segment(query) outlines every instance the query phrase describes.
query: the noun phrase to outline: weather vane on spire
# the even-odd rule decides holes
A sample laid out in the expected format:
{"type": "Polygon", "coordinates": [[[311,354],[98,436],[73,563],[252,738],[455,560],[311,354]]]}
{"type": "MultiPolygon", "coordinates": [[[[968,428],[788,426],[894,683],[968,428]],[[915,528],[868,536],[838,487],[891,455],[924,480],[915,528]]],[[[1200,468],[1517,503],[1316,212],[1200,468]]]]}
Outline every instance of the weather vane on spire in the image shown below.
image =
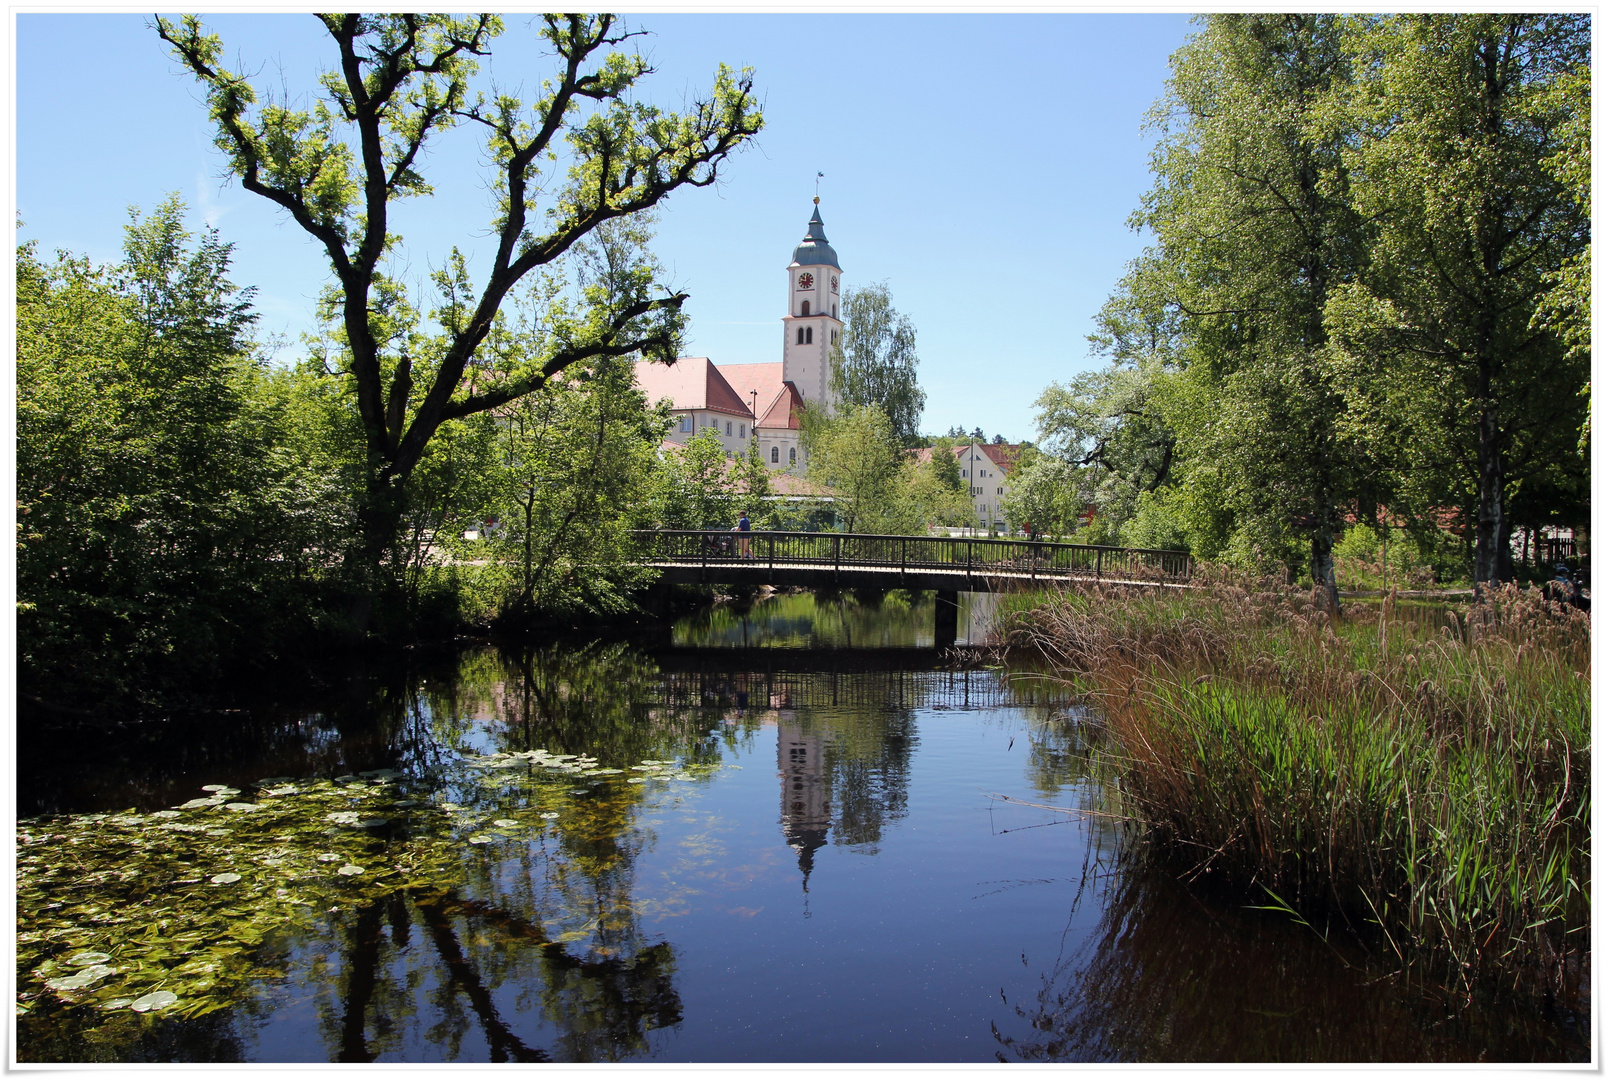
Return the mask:
{"type": "Polygon", "coordinates": [[[819,180],[824,177],[824,173],[818,171],[815,183],[815,192],[814,203],[818,205],[819,201],[819,180]]]}

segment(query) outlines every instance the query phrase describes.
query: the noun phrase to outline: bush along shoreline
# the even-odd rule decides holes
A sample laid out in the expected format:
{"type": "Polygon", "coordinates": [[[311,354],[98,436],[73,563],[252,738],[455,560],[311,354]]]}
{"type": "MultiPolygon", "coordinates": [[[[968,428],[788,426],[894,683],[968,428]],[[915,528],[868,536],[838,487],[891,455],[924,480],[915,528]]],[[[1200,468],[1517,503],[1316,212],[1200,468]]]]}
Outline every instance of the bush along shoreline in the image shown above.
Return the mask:
{"type": "Polygon", "coordinates": [[[1005,659],[1048,665],[1083,691],[1106,727],[1101,752],[1113,809],[1135,828],[1130,857],[1153,861],[1190,880],[1206,878],[1317,927],[1347,928],[1400,969],[1420,972],[1470,998],[1487,990],[1535,992],[1561,1003],[1579,999],[1589,974],[1590,632],[1588,616],[1548,601],[1540,590],[1498,587],[1466,611],[1406,607],[1391,593],[1382,603],[1332,612],[1315,593],[1229,579],[1187,592],[1101,589],[1019,595],[996,625],[993,647],[1005,659]]]}

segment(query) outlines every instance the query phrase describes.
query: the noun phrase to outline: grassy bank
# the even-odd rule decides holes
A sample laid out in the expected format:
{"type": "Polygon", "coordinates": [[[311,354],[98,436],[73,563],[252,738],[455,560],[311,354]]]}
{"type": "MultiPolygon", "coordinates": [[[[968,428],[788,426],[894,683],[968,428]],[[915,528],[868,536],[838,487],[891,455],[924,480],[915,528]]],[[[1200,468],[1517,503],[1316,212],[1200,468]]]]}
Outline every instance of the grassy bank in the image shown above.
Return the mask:
{"type": "Polygon", "coordinates": [[[1244,890],[1256,903],[1286,907],[1320,927],[1354,927],[1410,966],[1433,967],[1469,988],[1487,976],[1564,990],[1589,954],[1589,620],[1580,613],[1547,605],[1536,590],[1505,589],[1465,612],[1401,609],[1393,597],[1337,618],[1302,593],[1224,581],[1186,594],[1111,590],[1018,596],[998,624],[995,643],[1006,652],[1042,657],[1088,693],[1110,729],[1105,751],[1117,804],[1142,830],[1141,857],[1167,860],[1188,877],[1208,875],[1244,890]]]}

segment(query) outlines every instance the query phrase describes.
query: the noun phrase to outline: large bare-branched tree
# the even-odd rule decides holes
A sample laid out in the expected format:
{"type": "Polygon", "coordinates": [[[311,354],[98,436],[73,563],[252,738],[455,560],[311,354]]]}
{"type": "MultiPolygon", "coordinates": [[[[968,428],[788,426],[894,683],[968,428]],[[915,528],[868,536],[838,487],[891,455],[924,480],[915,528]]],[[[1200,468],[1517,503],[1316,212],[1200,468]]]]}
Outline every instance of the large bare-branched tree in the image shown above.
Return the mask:
{"type": "Polygon", "coordinates": [[[558,68],[531,103],[493,87],[482,93],[471,85],[503,24],[494,14],[318,14],[333,44],[335,64],[320,77],[321,92],[307,109],[258,91],[247,77],[224,66],[224,44],[194,16],[156,20],[155,30],[204,87],[220,147],[244,187],[281,207],[324,249],[335,277],[334,321],[365,442],[366,492],[360,508],[363,562],[376,574],[394,540],[410,476],[440,425],[503,405],[539,389],[558,372],[599,359],[634,354],[669,361],[677,354],[685,295],[660,287],[647,259],[625,286],[583,288],[578,296],[557,297],[540,337],[514,340],[498,333],[498,310],[523,278],[551,265],[602,223],[647,211],[679,187],[712,185],[727,157],[758,133],[762,120],[749,72],[719,68],[710,94],[673,113],[638,101],[633,90],[651,67],[620,48],[636,35],[612,15],[543,14],[538,25],[558,68]],[[499,208],[492,222],[496,253],[475,275],[457,247],[435,266],[435,336],[399,333],[390,312],[407,308],[402,285],[387,274],[387,259],[401,241],[388,222],[394,201],[433,194],[419,167],[429,141],[464,124],[483,132],[499,208]]]}

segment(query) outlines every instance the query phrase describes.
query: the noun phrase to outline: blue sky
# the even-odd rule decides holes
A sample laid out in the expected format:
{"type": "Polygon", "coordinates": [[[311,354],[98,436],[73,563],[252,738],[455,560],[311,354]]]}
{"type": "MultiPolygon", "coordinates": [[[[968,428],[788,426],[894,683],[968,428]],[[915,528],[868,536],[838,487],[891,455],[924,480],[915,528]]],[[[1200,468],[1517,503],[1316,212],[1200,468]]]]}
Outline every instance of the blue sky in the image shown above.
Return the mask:
{"type": "MultiPolygon", "coordinates": [[[[663,208],[656,249],[673,285],[690,293],[688,353],[728,363],[780,360],[787,262],[807,223],[817,171],[826,232],[840,256],[847,288],[882,280],[917,328],[928,432],[959,424],[1016,439],[1034,437],[1032,402],[1046,385],[1094,365],[1085,341],[1095,314],[1144,239],[1125,224],[1149,182],[1145,112],[1162,93],[1168,58],[1192,29],[1182,14],[924,15],[690,15],[646,13],[628,20],[651,33],[639,45],[657,67],[640,96],[670,108],[706,89],[718,62],[753,67],[767,122],[757,144],[731,161],[718,188],[677,192],[663,208]]],[[[168,57],[141,14],[20,14],[16,25],[16,200],[24,238],[105,261],[116,259],[129,204],[149,208],[175,189],[236,248],[235,279],[256,286],[263,330],[295,338],[311,326],[312,303],[328,272],[320,253],[280,211],[225,179],[198,88],[168,57]]],[[[478,143],[466,130],[439,142],[424,167],[438,194],[398,212],[409,274],[420,278],[453,245],[484,248],[488,210],[478,143]]],[[[311,16],[227,14],[207,19],[243,67],[293,94],[306,93],[329,53],[311,16]]],[[[489,70],[505,86],[535,85],[548,70],[527,15],[512,15],[489,70]]]]}

